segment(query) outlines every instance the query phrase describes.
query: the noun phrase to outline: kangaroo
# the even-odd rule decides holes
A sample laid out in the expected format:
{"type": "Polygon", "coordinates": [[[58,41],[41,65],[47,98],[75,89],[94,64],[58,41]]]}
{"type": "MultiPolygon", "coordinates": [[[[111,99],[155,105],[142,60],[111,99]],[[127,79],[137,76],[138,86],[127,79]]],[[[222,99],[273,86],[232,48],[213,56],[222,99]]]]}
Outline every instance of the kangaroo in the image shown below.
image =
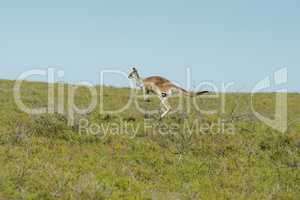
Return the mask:
{"type": "Polygon", "coordinates": [[[154,93],[154,94],[158,95],[159,98],[163,106],[162,109],[163,112],[160,117],[161,118],[165,117],[171,110],[172,109],[169,103],[168,102],[168,97],[175,93],[181,93],[187,96],[193,97],[208,93],[208,91],[204,91],[198,92],[196,93],[187,91],[181,87],[177,86],[167,79],[163,77],[157,76],[152,76],[144,79],[140,77],[140,76],[136,68],[133,67],[129,74],[128,78],[131,79],[135,80],[138,86],[142,88],[144,97],[144,100],[147,100],[150,93],[154,93]]]}

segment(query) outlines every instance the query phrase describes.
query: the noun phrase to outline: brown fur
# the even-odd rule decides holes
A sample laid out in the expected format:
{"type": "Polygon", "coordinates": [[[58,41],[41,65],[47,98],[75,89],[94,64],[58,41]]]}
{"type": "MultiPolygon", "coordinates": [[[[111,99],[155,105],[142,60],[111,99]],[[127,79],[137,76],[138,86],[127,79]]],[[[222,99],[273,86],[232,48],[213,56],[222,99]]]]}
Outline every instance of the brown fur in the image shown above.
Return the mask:
{"type": "Polygon", "coordinates": [[[143,79],[143,84],[145,88],[147,93],[151,92],[156,94],[158,95],[163,92],[164,93],[170,93],[177,92],[182,93],[188,96],[194,97],[195,96],[201,95],[206,93],[209,91],[204,91],[196,93],[189,92],[186,90],[180,87],[173,84],[172,82],[165,78],[158,76],[153,76],[143,79]]]}

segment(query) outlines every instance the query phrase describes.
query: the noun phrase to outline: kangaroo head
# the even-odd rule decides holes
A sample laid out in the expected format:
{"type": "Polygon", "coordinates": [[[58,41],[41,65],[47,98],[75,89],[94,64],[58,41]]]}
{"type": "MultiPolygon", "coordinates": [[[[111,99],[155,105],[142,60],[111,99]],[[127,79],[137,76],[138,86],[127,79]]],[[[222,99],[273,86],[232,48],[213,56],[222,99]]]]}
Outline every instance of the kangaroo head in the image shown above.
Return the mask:
{"type": "Polygon", "coordinates": [[[129,73],[129,74],[128,78],[131,79],[139,79],[140,78],[137,70],[134,66],[129,73]]]}

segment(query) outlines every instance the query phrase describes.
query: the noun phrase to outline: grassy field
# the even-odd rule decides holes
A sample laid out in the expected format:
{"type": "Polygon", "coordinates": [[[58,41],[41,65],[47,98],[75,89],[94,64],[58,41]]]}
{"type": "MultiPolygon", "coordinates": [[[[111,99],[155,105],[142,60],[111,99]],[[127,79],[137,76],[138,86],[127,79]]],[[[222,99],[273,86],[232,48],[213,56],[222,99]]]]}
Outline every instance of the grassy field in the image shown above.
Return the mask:
{"type": "MultiPolygon", "coordinates": [[[[141,114],[133,103],[121,114],[106,114],[102,112],[100,104],[90,113],[85,115],[75,115],[73,126],[68,125],[68,116],[69,110],[65,109],[64,114],[53,114],[31,115],[21,112],[15,103],[13,95],[14,82],[1,80],[0,88],[0,199],[85,199],[243,199],[300,199],[300,94],[288,94],[288,132],[281,133],[267,126],[255,118],[250,109],[250,94],[226,94],[226,112],[208,115],[198,112],[192,105],[190,113],[185,105],[175,113],[169,115],[163,120],[157,120],[157,114],[141,114]],[[81,129],[81,119],[85,119],[87,129],[81,129]],[[195,123],[202,127],[200,132],[195,123]]],[[[22,85],[22,99],[28,107],[42,107],[47,105],[47,84],[27,82],[22,85]]],[[[115,110],[124,106],[129,98],[129,89],[121,88],[105,87],[102,95],[98,94],[103,103],[103,109],[115,110]]],[[[274,115],[275,94],[257,94],[254,98],[254,108],[264,115],[270,117],[274,115]]],[[[76,106],[83,108],[87,105],[91,97],[86,89],[80,87],[75,96],[76,106]]],[[[220,99],[198,98],[197,105],[204,110],[220,108],[220,99]]],[[[138,100],[138,105],[148,110],[153,110],[159,107],[159,101],[154,98],[149,102],[144,102],[142,98],[138,100]]],[[[67,105],[67,86],[65,84],[64,105],[67,105]]],[[[170,101],[175,108],[179,99],[175,98],[170,101]]],[[[183,99],[186,106],[193,99],[183,99]]]]}

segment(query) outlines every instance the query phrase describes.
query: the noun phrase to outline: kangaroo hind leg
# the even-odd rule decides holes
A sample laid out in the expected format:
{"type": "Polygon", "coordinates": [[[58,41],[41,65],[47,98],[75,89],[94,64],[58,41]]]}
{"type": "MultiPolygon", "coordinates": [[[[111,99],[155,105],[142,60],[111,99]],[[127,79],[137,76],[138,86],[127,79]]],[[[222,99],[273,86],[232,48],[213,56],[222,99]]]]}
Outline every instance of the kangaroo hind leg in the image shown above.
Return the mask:
{"type": "Polygon", "coordinates": [[[162,93],[161,96],[160,101],[161,99],[162,107],[164,111],[161,115],[160,117],[162,118],[166,116],[171,110],[171,107],[169,103],[168,102],[168,95],[166,93],[162,93]]]}

